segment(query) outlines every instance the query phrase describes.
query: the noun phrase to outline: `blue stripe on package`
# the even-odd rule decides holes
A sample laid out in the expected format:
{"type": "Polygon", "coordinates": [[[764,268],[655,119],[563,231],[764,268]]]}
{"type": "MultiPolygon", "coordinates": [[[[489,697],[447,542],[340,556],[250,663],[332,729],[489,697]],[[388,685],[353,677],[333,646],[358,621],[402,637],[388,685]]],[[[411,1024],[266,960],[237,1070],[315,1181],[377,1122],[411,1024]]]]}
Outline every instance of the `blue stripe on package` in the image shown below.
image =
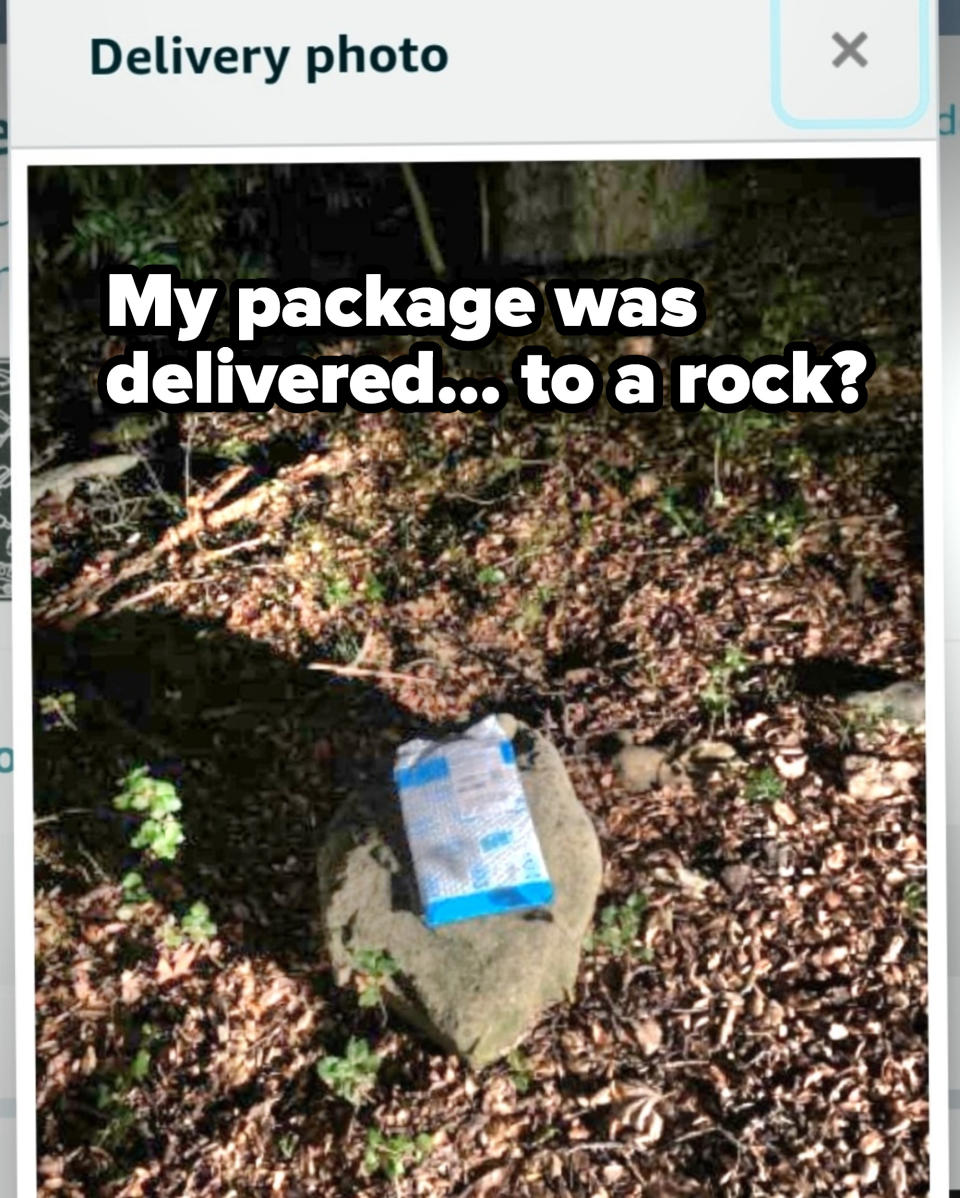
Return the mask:
{"type": "Polygon", "coordinates": [[[467,729],[461,736],[438,743],[417,739],[399,746],[394,774],[426,924],[432,927],[481,916],[547,905],[553,900],[553,892],[511,744],[504,735],[496,716],[490,716],[467,729]]]}

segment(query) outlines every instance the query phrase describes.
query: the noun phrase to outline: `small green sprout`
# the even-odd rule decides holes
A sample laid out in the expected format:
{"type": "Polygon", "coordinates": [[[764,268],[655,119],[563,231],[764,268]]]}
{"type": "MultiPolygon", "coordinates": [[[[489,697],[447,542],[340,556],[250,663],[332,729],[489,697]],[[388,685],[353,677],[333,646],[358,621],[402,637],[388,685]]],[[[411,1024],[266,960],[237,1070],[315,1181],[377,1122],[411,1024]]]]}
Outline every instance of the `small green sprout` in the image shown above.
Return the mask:
{"type": "Polygon", "coordinates": [[[530,1060],[520,1049],[514,1048],[507,1056],[506,1061],[511,1080],[518,1095],[523,1095],[528,1092],[532,1084],[534,1076],[530,1060]]]}
{"type": "Polygon", "coordinates": [[[328,608],[341,606],[349,602],[353,596],[353,589],[349,579],[343,576],[333,576],[328,579],[325,585],[323,595],[324,602],[328,608]]]}
{"type": "Polygon", "coordinates": [[[926,888],[921,882],[911,881],[904,886],[903,893],[903,903],[909,915],[914,917],[922,911],[926,904],[926,888]]]}
{"type": "Polygon", "coordinates": [[[383,1173],[390,1181],[396,1181],[403,1177],[407,1168],[420,1163],[428,1156],[433,1146],[433,1136],[427,1133],[422,1133],[414,1138],[400,1135],[389,1137],[376,1128],[369,1128],[367,1135],[367,1144],[364,1155],[364,1168],[368,1174],[383,1173]]]}
{"type": "Polygon", "coordinates": [[[343,1057],[332,1055],[323,1058],[317,1064],[317,1073],[321,1080],[326,1083],[336,1096],[356,1107],[366,1100],[375,1083],[381,1062],[381,1057],[371,1049],[365,1040],[355,1037],[350,1037],[343,1057]]]}
{"type": "Polygon", "coordinates": [[[134,812],[145,816],[130,842],[132,848],[149,851],[156,859],[173,861],[184,838],[182,826],[175,813],[181,809],[181,802],[172,783],[166,780],[151,778],[148,766],[133,769],[120,783],[122,789],[113,799],[114,809],[124,812],[134,812]]]}
{"type": "Polygon", "coordinates": [[[501,568],[492,566],[485,566],[478,570],[476,577],[477,581],[481,586],[488,587],[497,587],[503,584],[506,580],[506,576],[504,572],[501,568]]]}
{"type": "Polygon", "coordinates": [[[376,603],[384,600],[386,593],[386,588],[381,580],[374,575],[371,575],[366,578],[363,589],[364,597],[370,602],[376,603]]]}
{"type": "Polygon", "coordinates": [[[727,728],[729,715],[735,696],[735,679],[743,675],[748,667],[750,660],[736,645],[727,648],[721,660],[710,667],[708,684],[700,693],[700,701],[710,718],[711,732],[713,732],[718,716],[722,719],[723,727],[727,728]]]}
{"type": "Polygon", "coordinates": [[[358,976],[359,1004],[363,1008],[383,1007],[383,987],[388,980],[398,972],[399,966],[392,956],[384,950],[376,949],[359,949],[352,954],[358,976]]]}
{"type": "MultiPolygon", "coordinates": [[[[605,906],[600,915],[599,927],[587,937],[586,947],[591,951],[604,948],[613,958],[633,954],[635,944],[641,934],[644,915],[648,905],[646,894],[635,892],[621,904],[612,903],[605,906]]],[[[649,956],[648,951],[643,949],[641,956],[649,956]]]]}
{"type": "Polygon", "coordinates": [[[783,781],[772,767],[766,766],[752,773],[746,780],[745,791],[746,798],[752,803],[771,803],[782,798],[785,791],[785,785],[783,781]]]}

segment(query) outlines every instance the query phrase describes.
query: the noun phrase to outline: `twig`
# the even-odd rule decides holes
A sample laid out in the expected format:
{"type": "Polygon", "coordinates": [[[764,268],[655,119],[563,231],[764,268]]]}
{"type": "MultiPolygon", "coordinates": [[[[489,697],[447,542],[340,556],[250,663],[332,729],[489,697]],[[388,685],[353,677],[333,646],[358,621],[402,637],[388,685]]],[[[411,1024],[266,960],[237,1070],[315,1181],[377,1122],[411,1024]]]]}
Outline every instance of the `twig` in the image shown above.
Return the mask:
{"type": "Polygon", "coordinates": [[[119,601],[112,606],[108,614],[112,615],[129,608],[146,602],[157,594],[163,591],[189,585],[195,582],[209,582],[214,580],[201,578],[197,579],[167,580],[159,582],[144,590],[119,601]]]}
{"type": "Polygon", "coordinates": [[[191,457],[195,423],[193,415],[189,413],[185,416],[186,430],[186,439],[184,447],[184,501],[189,510],[191,494],[191,457]]]}
{"type": "Polygon", "coordinates": [[[359,667],[372,647],[374,638],[372,629],[367,629],[361,646],[350,665],[351,667],[355,668],[359,667]]]}
{"type": "Polygon", "coordinates": [[[33,822],[35,827],[50,823],[57,822],[61,817],[73,815],[87,814],[91,814],[95,812],[96,808],[68,808],[55,813],[39,817],[35,817],[33,822]]]}
{"type": "Polygon", "coordinates": [[[715,1124],[710,1126],[693,1130],[673,1139],[669,1144],[673,1146],[711,1134],[717,1134],[724,1138],[735,1147],[739,1156],[742,1151],[742,1146],[733,1134],[715,1124]]]}
{"type": "Polygon", "coordinates": [[[222,548],[204,551],[192,560],[204,562],[224,558],[235,553],[255,548],[271,539],[270,534],[264,534],[222,548]]]}
{"type": "Polygon", "coordinates": [[[449,498],[454,499],[459,499],[481,506],[491,506],[501,501],[499,498],[494,498],[486,499],[461,492],[455,491],[451,491],[447,493],[449,498]]]}
{"type": "Polygon", "coordinates": [[[385,670],[322,662],[309,663],[306,668],[348,677],[363,677],[378,678],[387,680],[408,681],[432,686],[437,684],[436,680],[407,673],[385,670]]]}

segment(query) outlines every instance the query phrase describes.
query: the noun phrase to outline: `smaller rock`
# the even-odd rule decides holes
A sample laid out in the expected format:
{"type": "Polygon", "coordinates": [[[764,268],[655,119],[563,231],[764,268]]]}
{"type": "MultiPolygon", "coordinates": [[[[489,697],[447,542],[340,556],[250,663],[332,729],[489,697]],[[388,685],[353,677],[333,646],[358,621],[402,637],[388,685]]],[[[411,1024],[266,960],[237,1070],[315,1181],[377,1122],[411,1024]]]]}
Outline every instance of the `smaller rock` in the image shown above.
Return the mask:
{"type": "Polygon", "coordinates": [[[653,747],[629,744],[619,750],[613,760],[622,785],[627,790],[633,793],[642,793],[661,785],[661,772],[668,764],[665,752],[653,747]]]}
{"type": "Polygon", "coordinates": [[[727,742],[707,739],[694,744],[683,754],[681,761],[687,767],[701,773],[710,771],[720,766],[737,760],[739,756],[735,748],[727,742]]]}
{"type": "Polygon", "coordinates": [[[740,894],[750,883],[752,876],[752,870],[749,865],[742,863],[735,863],[725,867],[721,873],[721,880],[726,889],[735,896],[740,894]]]}
{"type": "Polygon", "coordinates": [[[910,793],[909,783],[919,772],[918,768],[910,762],[901,760],[889,761],[883,758],[859,754],[844,756],[843,765],[848,793],[854,798],[872,800],[888,798],[896,794],[910,793]]]}
{"type": "Polygon", "coordinates": [[[881,689],[868,691],[856,691],[847,696],[844,701],[845,706],[858,709],[875,716],[897,720],[910,725],[919,725],[925,722],[925,688],[922,683],[903,680],[891,684],[881,689]]]}

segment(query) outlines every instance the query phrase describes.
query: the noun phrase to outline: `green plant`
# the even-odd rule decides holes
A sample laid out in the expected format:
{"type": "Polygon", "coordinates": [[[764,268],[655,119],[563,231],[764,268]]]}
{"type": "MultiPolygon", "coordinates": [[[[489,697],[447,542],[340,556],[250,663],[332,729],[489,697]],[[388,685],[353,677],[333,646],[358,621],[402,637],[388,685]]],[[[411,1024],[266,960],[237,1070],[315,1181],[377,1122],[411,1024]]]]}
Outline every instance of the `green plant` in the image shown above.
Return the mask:
{"type": "Polygon", "coordinates": [[[785,785],[783,781],[772,767],[767,766],[753,772],[746,780],[745,793],[748,800],[755,803],[770,803],[782,798],[785,790],[785,785]]]}
{"type": "Polygon", "coordinates": [[[534,1076],[530,1060],[520,1049],[514,1048],[507,1056],[506,1061],[512,1082],[518,1095],[527,1094],[532,1084],[534,1076]]]}
{"type": "Polygon", "coordinates": [[[366,1008],[377,1006],[383,1007],[383,986],[399,969],[398,964],[390,954],[380,949],[366,949],[360,948],[352,954],[358,976],[359,998],[359,1006],[366,1008]]]}
{"type": "Polygon", "coordinates": [[[167,916],[162,931],[163,942],[170,948],[179,948],[187,939],[196,944],[206,943],[216,935],[217,925],[210,919],[208,905],[201,901],[195,901],[179,920],[173,915],[167,916]]]}
{"type": "Polygon", "coordinates": [[[476,578],[478,584],[485,587],[498,587],[506,581],[506,576],[504,572],[501,568],[492,566],[485,566],[478,570],[476,578]]]}
{"type": "Polygon", "coordinates": [[[130,771],[121,782],[121,792],[114,797],[113,804],[116,810],[136,813],[144,816],[130,843],[133,848],[147,850],[156,858],[162,860],[174,860],[184,837],[182,826],[176,815],[182,805],[173,784],[165,780],[150,778],[149,767],[143,766],[130,771]]]}
{"type": "MultiPolygon", "coordinates": [[[[121,792],[112,799],[115,809],[143,817],[130,841],[132,847],[159,861],[174,861],[185,838],[182,826],[177,814],[183,806],[172,782],[151,777],[149,767],[143,766],[131,770],[121,782],[121,792]]],[[[170,947],[178,947],[186,938],[196,943],[203,943],[215,936],[217,929],[206,904],[198,900],[193,903],[179,921],[172,915],[168,916],[162,928],[163,941],[170,947]]],[[[136,906],[149,901],[151,897],[140,870],[130,870],[121,881],[123,901],[118,911],[119,918],[130,919],[136,906]]]]}
{"type": "Polygon", "coordinates": [[[364,582],[364,596],[368,601],[376,603],[384,600],[386,593],[386,588],[382,581],[375,575],[369,575],[364,582]]]}
{"type": "Polygon", "coordinates": [[[111,1082],[98,1083],[96,1095],[96,1109],[106,1121],[95,1137],[96,1146],[109,1150],[115,1149],[125,1142],[136,1125],[136,1114],[128,1099],[129,1086],[124,1079],[116,1079],[111,1082]]]}
{"type": "Polygon", "coordinates": [[[669,520],[674,532],[685,537],[692,537],[700,530],[701,520],[693,508],[683,501],[681,487],[669,486],[662,493],[657,503],[657,510],[669,520]]]}
{"type": "Polygon", "coordinates": [[[647,895],[635,891],[622,904],[612,903],[604,907],[600,914],[599,925],[587,938],[586,946],[590,952],[602,947],[614,957],[633,954],[635,944],[641,934],[644,916],[648,905],[647,895]]]}
{"type": "Polygon", "coordinates": [[[279,1136],[277,1142],[278,1149],[282,1158],[287,1161],[291,1160],[299,1143],[299,1135],[294,1132],[287,1132],[279,1136]]]}
{"type": "Polygon", "coordinates": [[[136,1124],[136,1114],[128,1099],[130,1091],[148,1077],[152,1059],[152,1048],[160,1037],[151,1023],[144,1023],[139,1030],[139,1046],[127,1066],[123,1067],[108,1080],[100,1082],[97,1087],[96,1107],[105,1119],[105,1124],[96,1137],[98,1145],[105,1148],[116,1148],[126,1140],[136,1124]]]}
{"type": "Polygon", "coordinates": [[[926,888],[921,882],[911,881],[904,886],[903,893],[903,904],[910,916],[914,917],[926,907],[926,888]]]}
{"type": "Polygon", "coordinates": [[[367,1143],[364,1155],[364,1168],[370,1175],[380,1171],[390,1180],[395,1181],[403,1177],[407,1168],[420,1163],[428,1156],[433,1146],[433,1136],[427,1133],[422,1133],[413,1138],[401,1135],[387,1136],[376,1128],[369,1128],[367,1135],[367,1143]]]}
{"type": "Polygon", "coordinates": [[[214,451],[218,456],[238,464],[247,461],[251,455],[254,448],[247,440],[238,436],[232,436],[216,443],[213,447],[214,451]]]}
{"type": "Polygon", "coordinates": [[[125,920],[130,919],[134,915],[136,907],[150,901],[151,897],[144,883],[141,873],[135,869],[127,872],[121,880],[121,888],[123,896],[123,901],[117,911],[118,918],[125,920]]]}
{"type": "Polygon", "coordinates": [[[194,902],[180,920],[180,926],[183,932],[188,938],[196,943],[202,943],[210,940],[216,935],[217,929],[216,925],[210,918],[209,908],[205,902],[199,900],[194,902]]]}
{"type": "Polygon", "coordinates": [[[836,719],[838,742],[841,749],[846,750],[856,747],[858,737],[863,736],[869,738],[876,735],[881,728],[885,719],[889,718],[889,709],[857,707],[846,707],[836,719]]]}
{"type": "Polygon", "coordinates": [[[337,1096],[355,1106],[361,1105],[367,1098],[375,1083],[381,1062],[381,1057],[371,1049],[363,1038],[350,1037],[343,1057],[330,1055],[321,1059],[316,1066],[319,1077],[337,1096]]]}
{"type": "Polygon", "coordinates": [[[766,531],[771,540],[779,546],[790,548],[798,538],[806,518],[806,508],[802,499],[798,496],[781,504],[774,508],[765,512],[763,518],[766,531]]]}
{"type": "Polygon", "coordinates": [[[724,728],[728,727],[729,714],[735,698],[735,680],[744,674],[749,665],[749,658],[735,645],[726,649],[721,660],[710,667],[708,684],[700,693],[701,703],[710,718],[711,735],[715,730],[717,718],[720,717],[724,728]]]}
{"type": "Polygon", "coordinates": [[[349,602],[353,596],[353,589],[349,579],[343,576],[334,575],[327,578],[323,592],[323,600],[327,607],[334,607],[341,606],[349,602]]]}
{"type": "Polygon", "coordinates": [[[537,586],[536,591],[524,600],[517,623],[522,631],[528,632],[538,627],[543,619],[545,606],[554,598],[554,591],[552,586],[542,584],[537,586]]]}

